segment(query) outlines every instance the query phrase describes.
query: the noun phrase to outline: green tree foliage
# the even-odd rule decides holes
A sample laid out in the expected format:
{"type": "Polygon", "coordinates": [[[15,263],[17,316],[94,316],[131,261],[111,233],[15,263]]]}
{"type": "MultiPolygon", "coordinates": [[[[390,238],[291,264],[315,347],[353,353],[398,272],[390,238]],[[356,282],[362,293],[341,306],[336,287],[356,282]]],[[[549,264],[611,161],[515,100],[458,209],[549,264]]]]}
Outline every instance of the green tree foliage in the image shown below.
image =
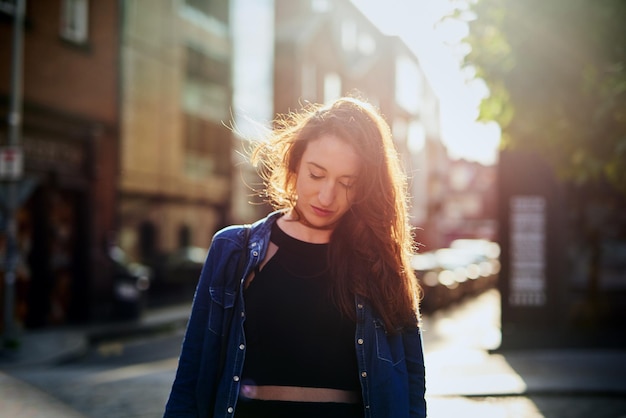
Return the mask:
{"type": "Polygon", "coordinates": [[[498,121],[503,131],[502,147],[520,148],[536,151],[543,155],[563,178],[581,184],[606,181],[626,195],[626,0],[475,0],[469,4],[470,33],[466,40],[472,51],[466,56],[465,63],[475,68],[477,76],[485,80],[490,90],[490,96],[482,102],[481,119],[498,121]]]}

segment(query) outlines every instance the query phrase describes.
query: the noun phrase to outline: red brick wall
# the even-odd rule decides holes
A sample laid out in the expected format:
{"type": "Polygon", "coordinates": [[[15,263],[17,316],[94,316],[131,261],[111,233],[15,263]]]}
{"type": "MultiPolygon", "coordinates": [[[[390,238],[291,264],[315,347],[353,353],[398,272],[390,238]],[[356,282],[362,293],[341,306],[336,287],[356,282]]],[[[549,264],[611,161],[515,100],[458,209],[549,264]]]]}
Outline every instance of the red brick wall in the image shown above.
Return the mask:
{"type": "MultiPolygon", "coordinates": [[[[113,123],[117,117],[118,12],[117,1],[89,1],[89,39],[86,45],[80,46],[63,40],[60,35],[61,9],[59,0],[28,2],[26,22],[24,33],[24,58],[23,67],[24,101],[36,103],[41,106],[53,108],[60,111],[113,123]]],[[[5,17],[0,27],[0,92],[5,95],[9,90],[12,34],[12,22],[5,17]]]]}

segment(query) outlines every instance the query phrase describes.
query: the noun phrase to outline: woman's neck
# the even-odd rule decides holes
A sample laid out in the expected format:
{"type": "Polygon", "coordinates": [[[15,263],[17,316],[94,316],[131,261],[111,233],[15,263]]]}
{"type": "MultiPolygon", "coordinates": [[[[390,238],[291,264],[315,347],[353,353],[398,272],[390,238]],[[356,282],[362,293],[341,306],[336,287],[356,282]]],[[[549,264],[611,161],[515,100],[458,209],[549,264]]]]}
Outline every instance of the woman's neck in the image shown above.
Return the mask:
{"type": "Polygon", "coordinates": [[[334,226],[323,228],[316,227],[312,225],[293,208],[285,213],[286,214],[277,220],[279,227],[287,234],[295,238],[305,242],[320,244],[329,243],[334,226]]]}

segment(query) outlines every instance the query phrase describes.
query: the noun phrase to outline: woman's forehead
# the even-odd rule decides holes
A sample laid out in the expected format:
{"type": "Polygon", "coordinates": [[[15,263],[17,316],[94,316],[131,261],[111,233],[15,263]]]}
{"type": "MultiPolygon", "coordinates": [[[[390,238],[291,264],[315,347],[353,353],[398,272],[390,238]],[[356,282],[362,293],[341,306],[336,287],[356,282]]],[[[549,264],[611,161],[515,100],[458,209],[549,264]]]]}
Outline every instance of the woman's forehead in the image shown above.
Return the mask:
{"type": "Polygon", "coordinates": [[[302,163],[309,164],[325,170],[332,170],[336,172],[341,172],[343,176],[357,176],[361,165],[361,160],[355,149],[351,144],[335,135],[325,134],[309,142],[302,157],[302,163]]]}

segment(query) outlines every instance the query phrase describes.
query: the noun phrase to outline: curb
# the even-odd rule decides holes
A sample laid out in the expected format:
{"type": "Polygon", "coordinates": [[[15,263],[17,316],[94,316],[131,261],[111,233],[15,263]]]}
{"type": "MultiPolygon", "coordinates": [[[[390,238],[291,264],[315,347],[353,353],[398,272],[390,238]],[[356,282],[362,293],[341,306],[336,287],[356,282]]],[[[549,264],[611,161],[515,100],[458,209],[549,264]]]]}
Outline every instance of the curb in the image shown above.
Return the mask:
{"type": "Polygon", "coordinates": [[[82,332],[69,330],[45,331],[22,334],[19,338],[19,346],[14,349],[5,349],[0,352],[0,369],[10,369],[19,367],[40,366],[63,363],[77,358],[85,354],[89,347],[88,340],[82,332]]]}
{"type": "Polygon", "coordinates": [[[12,369],[22,367],[60,364],[74,360],[86,354],[90,347],[103,342],[166,333],[185,327],[189,318],[190,308],[187,304],[148,312],[140,318],[130,321],[123,321],[89,325],[73,328],[61,328],[49,330],[25,332],[18,336],[19,346],[14,349],[0,349],[0,369],[12,369]]]}

